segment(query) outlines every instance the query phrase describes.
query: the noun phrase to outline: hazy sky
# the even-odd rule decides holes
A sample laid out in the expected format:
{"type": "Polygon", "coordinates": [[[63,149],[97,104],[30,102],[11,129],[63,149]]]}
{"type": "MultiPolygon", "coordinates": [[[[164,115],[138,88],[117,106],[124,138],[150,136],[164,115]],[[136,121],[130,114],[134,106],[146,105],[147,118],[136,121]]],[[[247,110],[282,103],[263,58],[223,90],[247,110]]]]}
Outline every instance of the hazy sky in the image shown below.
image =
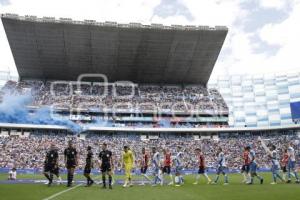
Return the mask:
{"type": "MultiPolygon", "coordinates": [[[[116,21],[121,23],[138,22],[145,24],[160,23],[167,25],[175,24],[190,25],[224,25],[229,28],[229,32],[222,50],[213,72],[213,76],[228,74],[242,74],[249,73],[254,74],[280,72],[300,70],[300,0],[105,0],[83,0],[79,1],[75,0],[0,0],[0,13],[15,13],[21,15],[35,15],[39,17],[47,16],[62,17],[67,17],[78,20],[91,19],[99,21],[116,21]]],[[[9,70],[13,73],[17,73],[13,59],[5,33],[1,23],[0,30],[0,71],[9,70]]]]}

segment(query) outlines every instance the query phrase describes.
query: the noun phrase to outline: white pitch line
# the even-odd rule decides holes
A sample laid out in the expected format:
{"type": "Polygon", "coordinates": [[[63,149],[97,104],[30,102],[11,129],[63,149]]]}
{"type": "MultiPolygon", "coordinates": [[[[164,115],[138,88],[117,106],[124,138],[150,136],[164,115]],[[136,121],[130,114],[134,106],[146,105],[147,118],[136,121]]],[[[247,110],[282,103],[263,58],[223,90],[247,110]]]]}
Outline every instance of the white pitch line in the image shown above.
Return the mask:
{"type": "MultiPolygon", "coordinates": [[[[62,191],[50,196],[51,197],[48,197],[41,200],[49,200],[53,199],[58,196],[65,193],[77,188],[83,185],[84,184],[79,184],[75,186],[68,189],[62,191]]],[[[101,176],[98,176],[93,179],[95,180],[101,176]]]]}
{"type": "Polygon", "coordinates": [[[78,185],[77,185],[71,188],[64,190],[53,195],[49,197],[42,199],[45,200],[49,200],[53,199],[58,196],[62,194],[70,191],[77,188],[78,187],[82,186],[84,184],[80,184],[78,185]]]}

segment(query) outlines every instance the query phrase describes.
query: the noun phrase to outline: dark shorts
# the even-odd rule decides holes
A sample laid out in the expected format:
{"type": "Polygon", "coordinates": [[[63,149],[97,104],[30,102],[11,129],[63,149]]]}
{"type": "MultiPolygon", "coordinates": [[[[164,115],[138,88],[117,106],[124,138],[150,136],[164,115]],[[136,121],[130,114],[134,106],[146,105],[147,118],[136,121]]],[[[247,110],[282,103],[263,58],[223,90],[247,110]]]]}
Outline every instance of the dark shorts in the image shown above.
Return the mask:
{"type": "Polygon", "coordinates": [[[257,173],[257,164],[254,162],[253,162],[249,165],[250,169],[250,173],[252,174],[257,173]]]}
{"type": "Polygon", "coordinates": [[[290,171],[295,169],[295,166],[296,162],[294,161],[289,161],[288,164],[288,170],[290,171]]]}
{"type": "Polygon", "coordinates": [[[217,169],[217,173],[218,175],[221,174],[226,174],[227,168],[223,166],[219,166],[217,169]]]}
{"type": "Polygon", "coordinates": [[[181,172],[183,168],[182,166],[176,166],[175,169],[175,174],[181,174],[181,172]]]}
{"type": "Polygon", "coordinates": [[[146,174],[147,172],[148,167],[147,166],[143,166],[142,168],[141,166],[141,174],[146,174]]]}
{"type": "Polygon", "coordinates": [[[55,166],[57,165],[50,164],[46,164],[44,167],[44,172],[48,173],[48,172],[52,173],[56,175],[59,175],[59,167],[55,166]]]}
{"type": "Polygon", "coordinates": [[[59,167],[56,166],[53,170],[52,173],[56,175],[57,176],[59,176],[59,167]]]}
{"type": "Polygon", "coordinates": [[[107,172],[111,172],[111,167],[110,163],[102,163],[101,167],[101,171],[102,173],[107,172]]]}
{"type": "Polygon", "coordinates": [[[206,167],[199,167],[198,174],[204,174],[206,169],[204,168],[206,167]]]}
{"type": "Polygon", "coordinates": [[[91,168],[92,170],[91,166],[86,165],[84,169],[84,174],[90,174],[91,172],[91,168]]]}
{"type": "Polygon", "coordinates": [[[285,173],[287,172],[287,167],[285,166],[281,166],[282,171],[285,173]]]}
{"type": "Polygon", "coordinates": [[[273,164],[271,168],[271,171],[274,173],[278,173],[278,172],[280,168],[280,166],[276,164],[275,165],[273,164]]]}
{"type": "Polygon", "coordinates": [[[171,172],[171,167],[169,166],[164,166],[163,169],[163,173],[170,174],[171,172]]]}
{"type": "Polygon", "coordinates": [[[245,173],[249,173],[250,169],[250,165],[243,165],[241,171],[242,173],[247,172],[245,173]]]}
{"type": "Polygon", "coordinates": [[[52,172],[55,166],[56,165],[50,164],[45,164],[44,167],[44,172],[52,172]]]}
{"type": "Polygon", "coordinates": [[[66,168],[69,169],[77,167],[76,166],[76,162],[72,160],[68,160],[67,163],[67,164],[66,168]]]}

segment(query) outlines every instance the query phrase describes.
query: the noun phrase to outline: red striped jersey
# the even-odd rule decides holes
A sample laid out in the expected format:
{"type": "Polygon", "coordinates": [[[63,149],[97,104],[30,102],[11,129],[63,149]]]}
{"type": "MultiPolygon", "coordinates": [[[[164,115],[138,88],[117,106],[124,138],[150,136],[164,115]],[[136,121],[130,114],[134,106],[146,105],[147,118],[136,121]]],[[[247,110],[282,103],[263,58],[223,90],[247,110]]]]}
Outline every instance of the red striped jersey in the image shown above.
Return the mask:
{"type": "Polygon", "coordinates": [[[142,162],[142,166],[145,167],[147,167],[149,162],[149,156],[146,152],[145,154],[143,154],[142,162]]]}
{"type": "Polygon", "coordinates": [[[249,153],[248,151],[244,151],[243,155],[244,165],[249,165],[250,164],[249,153]]]}
{"type": "Polygon", "coordinates": [[[199,157],[199,167],[201,167],[205,168],[206,167],[205,164],[205,158],[203,154],[200,154],[199,157]]]}
{"type": "Polygon", "coordinates": [[[164,162],[164,166],[171,166],[171,153],[166,153],[165,156],[164,162]]]}
{"type": "Polygon", "coordinates": [[[288,162],[289,158],[288,153],[284,153],[283,156],[282,160],[281,161],[282,165],[284,165],[284,166],[288,164],[288,162]]]}

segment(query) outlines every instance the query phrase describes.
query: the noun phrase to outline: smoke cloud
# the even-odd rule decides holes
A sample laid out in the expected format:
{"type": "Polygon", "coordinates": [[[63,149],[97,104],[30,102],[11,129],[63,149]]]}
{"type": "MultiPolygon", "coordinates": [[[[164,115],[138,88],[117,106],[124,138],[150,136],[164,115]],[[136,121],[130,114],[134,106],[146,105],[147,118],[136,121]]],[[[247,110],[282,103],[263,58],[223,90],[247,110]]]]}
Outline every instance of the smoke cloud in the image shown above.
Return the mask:
{"type": "Polygon", "coordinates": [[[26,124],[49,125],[59,125],[67,127],[75,133],[79,133],[82,130],[80,126],[74,122],[70,120],[61,118],[55,118],[52,116],[51,107],[43,107],[39,109],[32,113],[28,110],[26,106],[30,105],[33,100],[32,96],[28,94],[26,95],[16,95],[6,94],[2,97],[2,101],[0,104],[0,123],[15,123],[26,124]]]}
{"type": "Polygon", "coordinates": [[[166,119],[161,119],[158,123],[160,127],[167,128],[171,127],[171,123],[170,120],[166,119]]]}

